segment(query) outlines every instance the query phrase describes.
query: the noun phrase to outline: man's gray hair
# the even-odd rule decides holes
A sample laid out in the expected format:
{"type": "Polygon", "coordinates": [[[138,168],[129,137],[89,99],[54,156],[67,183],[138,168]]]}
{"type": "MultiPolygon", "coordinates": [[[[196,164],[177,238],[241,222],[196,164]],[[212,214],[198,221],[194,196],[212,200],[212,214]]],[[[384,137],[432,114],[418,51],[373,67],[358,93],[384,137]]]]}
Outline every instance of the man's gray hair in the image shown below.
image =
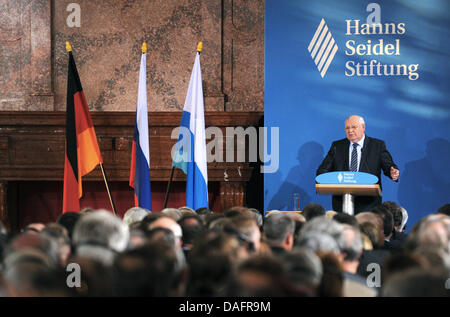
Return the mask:
{"type": "Polygon", "coordinates": [[[128,209],[124,215],[123,218],[123,222],[127,224],[128,226],[134,223],[141,221],[146,216],[150,214],[150,211],[144,208],[138,207],[133,207],[129,209],[128,209]]]}
{"type": "Polygon", "coordinates": [[[347,117],[345,121],[347,121],[350,117],[354,116],[358,117],[359,121],[359,122],[362,126],[364,124],[365,126],[365,121],[363,117],[358,115],[352,115],[348,117],[347,117]]]}
{"type": "Polygon", "coordinates": [[[265,236],[269,243],[280,243],[284,241],[289,234],[293,234],[295,230],[295,223],[292,218],[285,214],[279,213],[280,214],[275,214],[268,216],[265,220],[263,227],[265,236]]]}
{"type": "Polygon", "coordinates": [[[111,212],[104,210],[97,210],[87,214],[80,219],[75,226],[73,234],[73,243],[76,248],[78,256],[97,257],[98,260],[103,260],[98,257],[106,256],[105,262],[109,263],[112,261],[111,256],[106,255],[107,251],[120,252],[124,251],[128,245],[130,236],[128,227],[122,220],[115,216],[111,212]]]}
{"type": "Polygon", "coordinates": [[[347,224],[343,224],[343,231],[338,240],[338,244],[341,252],[345,253],[344,261],[354,261],[359,260],[359,258],[363,248],[363,240],[359,228],[347,224]]]}
{"type": "Polygon", "coordinates": [[[176,221],[180,220],[182,216],[182,214],[180,210],[179,209],[171,208],[166,208],[162,210],[161,213],[171,218],[176,221]]]}
{"type": "Polygon", "coordinates": [[[301,230],[300,237],[304,234],[308,232],[321,232],[326,233],[330,235],[337,240],[340,236],[343,230],[343,225],[332,219],[329,219],[324,216],[320,216],[314,218],[307,222],[305,224],[301,230]]]}
{"type": "Polygon", "coordinates": [[[308,240],[308,246],[317,252],[317,249],[313,248],[326,248],[318,250],[330,251],[333,251],[338,254],[340,250],[339,242],[343,233],[343,225],[339,223],[332,219],[329,219],[324,216],[320,216],[314,218],[307,222],[305,224],[301,230],[297,240],[296,244],[300,246],[305,245],[305,239],[308,240]],[[334,242],[329,241],[330,237],[334,242]]]}
{"type": "Polygon", "coordinates": [[[325,232],[318,232],[310,231],[302,235],[298,242],[298,246],[303,248],[307,248],[315,252],[320,251],[327,251],[332,252],[336,254],[340,254],[340,249],[338,244],[335,238],[325,232]]]}
{"type": "Polygon", "coordinates": [[[418,225],[417,231],[414,233],[420,246],[426,245],[431,247],[435,247],[440,248],[450,255],[450,217],[442,214],[433,214],[428,216],[420,223],[418,225]]]}

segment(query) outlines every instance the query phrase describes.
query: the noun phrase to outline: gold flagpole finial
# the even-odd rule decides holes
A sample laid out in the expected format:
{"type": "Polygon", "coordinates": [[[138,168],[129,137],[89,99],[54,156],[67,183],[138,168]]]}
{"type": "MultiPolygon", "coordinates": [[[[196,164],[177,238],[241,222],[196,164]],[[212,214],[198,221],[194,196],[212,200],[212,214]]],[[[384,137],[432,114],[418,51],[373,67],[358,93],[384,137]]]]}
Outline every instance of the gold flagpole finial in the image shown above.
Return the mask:
{"type": "Polygon", "coordinates": [[[69,42],[70,41],[66,41],[66,50],[67,52],[71,52],[72,50],[72,48],[69,42]]]}
{"type": "Polygon", "coordinates": [[[197,46],[197,52],[201,53],[203,45],[204,44],[200,41],[197,46]]]}
{"type": "Polygon", "coordinates": [[[147,53],[147,46],[146,42],[143,42],[142,47],[142,53],[147,53]]]}

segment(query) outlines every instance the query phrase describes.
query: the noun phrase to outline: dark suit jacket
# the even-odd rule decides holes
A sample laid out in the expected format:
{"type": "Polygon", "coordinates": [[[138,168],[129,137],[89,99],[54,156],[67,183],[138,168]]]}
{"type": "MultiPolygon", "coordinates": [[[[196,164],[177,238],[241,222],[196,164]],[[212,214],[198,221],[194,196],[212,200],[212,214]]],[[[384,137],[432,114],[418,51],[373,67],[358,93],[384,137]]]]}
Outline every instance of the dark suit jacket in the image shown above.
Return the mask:
{"type": "MultiPolygon", "coordinates": [[[[398,168],[394,162],[391,155],[386,148],[385,142],[379,139],[368,137],[366,134],[363,148],[361,150],[361,159],[359,167],[359,171],[369,173],[378,177],[378,183],[381,188],[381,170],[388,177],[390,177],[390,167],[398,168]]],[[[332,143],[331,147],[328,153],[317,170],[315,175],[336,171],[349,171],[349,153],[350,141],[345,138],[332,143]]],[[[356,196],[354,205],[355,209],[355,214],[365,211],[369,211],[374,207],[381,204],[381,197],[373,196],[356,196]]],[[[332,202],[334,211],[342,212],[342,196],[333,196],[332,202]]]]}

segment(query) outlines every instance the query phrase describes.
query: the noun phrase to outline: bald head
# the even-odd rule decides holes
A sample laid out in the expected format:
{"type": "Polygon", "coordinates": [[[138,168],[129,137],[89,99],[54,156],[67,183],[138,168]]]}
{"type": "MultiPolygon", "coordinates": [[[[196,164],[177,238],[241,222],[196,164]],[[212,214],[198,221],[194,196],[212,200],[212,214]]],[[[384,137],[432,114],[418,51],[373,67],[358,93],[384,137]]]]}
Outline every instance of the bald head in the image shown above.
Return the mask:
{"type": "Polygon", "coordinates": [[[360,141],[364,135],[365,129],[365,124],[364,119],[360,116],[356,115],[352,115],[345,120],[345,129],[347,138],[349,141],[354,143],[360,141]]]}

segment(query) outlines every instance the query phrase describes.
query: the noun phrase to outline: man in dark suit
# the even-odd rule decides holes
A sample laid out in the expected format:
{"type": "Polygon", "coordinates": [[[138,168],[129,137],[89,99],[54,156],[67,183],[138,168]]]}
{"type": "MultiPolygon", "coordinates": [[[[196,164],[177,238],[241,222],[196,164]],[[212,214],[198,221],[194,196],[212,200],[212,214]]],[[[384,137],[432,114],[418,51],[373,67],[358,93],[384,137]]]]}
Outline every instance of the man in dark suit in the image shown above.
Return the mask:
{"type": "MultiPolygon", "coordinates": [[[[333,142],[329,151],[316,172],[317,175],[329,172],[338,171],[357,171],[369,173],[378,177],[378,183],[381,188],[381,171],[397,183],[400,173],[396,164],[394,163],[391,155],[386,148],[385,142],[365,135],[365,123],[363,118],[359,116],[353,115],[346,119],[345,124],[345,129],[347,138],[333,142]]],[[[356,196],[354,203],[355,214],[364,211],[369,211],[374,207],[381,204],[381,197],[375,196],[356,196]]],[[[333,196],[332,201],[333,210],[342,212],[342,196],[333,196]]]]}

